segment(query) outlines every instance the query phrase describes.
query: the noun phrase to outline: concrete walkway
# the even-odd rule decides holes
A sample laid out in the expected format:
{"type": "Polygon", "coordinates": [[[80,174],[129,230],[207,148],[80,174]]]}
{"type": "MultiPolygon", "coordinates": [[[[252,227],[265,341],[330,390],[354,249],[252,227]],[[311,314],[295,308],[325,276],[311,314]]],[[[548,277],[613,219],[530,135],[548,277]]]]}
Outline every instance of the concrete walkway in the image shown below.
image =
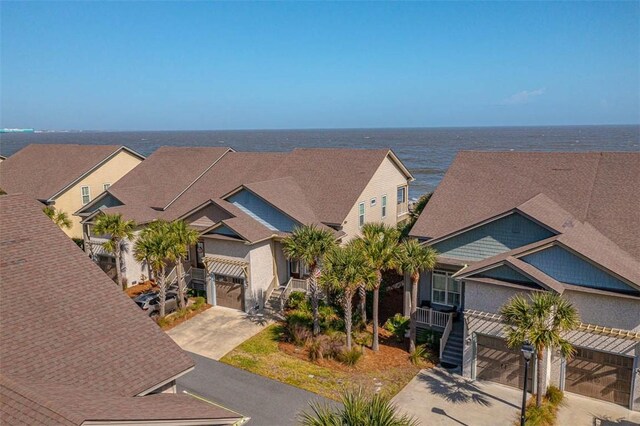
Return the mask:
{"type": "Polygon", "coordinates": [[[206,358],[191,353],[196,364],[195,369],[177,380],[178,393],[186,392],[206,398],[226,408],[251,418],[247,426],[291,426],[299,424],[298,417],[301,412],[310,410],[309,401],[315,401],[323,404],[336,405],[336,403],[304,390],[285,384],[206,358]]]}
{"type": "MultiPolygon", "coordinates": [[[[428,370],[422,370],[393,400],[401,410],[413,416],[423,425],[458,425],[479,426],[508,425],[517,423],[520,415],[522,392],[513,388],[485,381],[470,381],[439,368],[435,368],[428,370]]],[[[640,414],[616,405],[572,394],[565,393],[565,403],[559,410],[557,424],[575,426],[640,426],[640,414]]]]}
{"type": "Polygon", "coordinates": [[[458,375],[452,374],[441,368],[435,368],[427,370],[423,370],[399,393],[392,399],[402,411],[414,416],[423,425],[437,426],[442,425],[466,425],[470,426],[495,425],[510,425],[519,419],[519,413],[522,395],[518,390],[496,384],[484,382],[470,382],[458,375]]]}
{"type": "Polygon", "coordinates": [[[183,349],[211,359],[218,360],[241,343],[259,332],[270,323],[269,319],[261,316],[250,316],[243,312],[225,307],[215,306],[168,331],[167,334],[183,349]]]}

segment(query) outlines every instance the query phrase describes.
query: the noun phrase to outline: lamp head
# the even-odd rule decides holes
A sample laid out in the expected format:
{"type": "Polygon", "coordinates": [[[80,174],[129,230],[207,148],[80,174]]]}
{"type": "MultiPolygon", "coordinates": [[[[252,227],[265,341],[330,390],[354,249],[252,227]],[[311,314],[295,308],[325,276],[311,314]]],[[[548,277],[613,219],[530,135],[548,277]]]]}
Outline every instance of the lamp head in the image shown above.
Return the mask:
{"type": "Polygon", "coordinates": [[[525,359],[525,360],[529,361],[531,358],[535,350],[533,346],[528,342],[525,342],[522,347],[521,350],[525,359]]]}

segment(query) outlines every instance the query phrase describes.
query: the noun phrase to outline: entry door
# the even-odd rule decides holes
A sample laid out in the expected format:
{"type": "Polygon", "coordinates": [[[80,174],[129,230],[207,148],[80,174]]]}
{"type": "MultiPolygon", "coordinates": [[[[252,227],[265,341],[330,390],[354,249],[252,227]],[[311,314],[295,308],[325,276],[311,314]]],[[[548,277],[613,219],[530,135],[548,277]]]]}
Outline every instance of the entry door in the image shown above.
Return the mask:
{"type": "MultiPolygon", "coordinates": [[[[520,350],[516,349],[511,349],[506,345],[506,341],[500,338],[480,335],[477,335],[477,350],[476,375],[477,379],[486,380],[522,389],[524,380],[524,369],[525,363],[524,358],[520,350]]],[[[533,380],[533,366],[535,362],[532,358],[530,364],[528,382],[528,390],[531,391],[533,380]]]]}
{"type": "Polygon", "coordinates": [[[633,358],[581,348],[577,348],[576,355],[566,363],[565,390],[571,392],[590,397],[615,403],[627,407],[629,403],[633,371],[633,358]]]}

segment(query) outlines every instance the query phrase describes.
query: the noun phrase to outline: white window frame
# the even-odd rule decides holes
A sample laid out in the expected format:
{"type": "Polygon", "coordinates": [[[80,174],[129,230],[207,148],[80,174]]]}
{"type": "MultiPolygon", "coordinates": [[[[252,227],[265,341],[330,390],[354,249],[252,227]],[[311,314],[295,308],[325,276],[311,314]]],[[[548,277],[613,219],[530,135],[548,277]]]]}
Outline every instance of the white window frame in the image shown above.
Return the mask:
{"type": "Polygon", "coordinates": [[[81,186],[81,200],[83,205],[85,205],[89,203],[91,201],[90,188],[89,186],[81,186]],[[84,201],[85,197],[88,197],[88,200],[86,202],[84,201]],[[84,194],[84,191],[86,187],[86,194],[84,194]]]}
{"type": "Polygon", "coordinates": [[[386,194],[381,196],[381,216],[383,219],[386,218],[387,214],[387,196],[386,194]]]}
{"type": "Polygon", "coordinates": [[[364,224],[366,219],[365,210],[366,203],[364,202],[360,202],[358,206],[358,213],[359,227],[361,228],[364,224]]]}
{"type": "Polygon", "coordinates": [[[378,198],[374,197],[370,199],[370,207],[372,207],[376,206],[377,202],[377,199],[378,198]]]}
{"type": "Polygon", "coordinates": [[[111,183],[103,183],[103,191],[106,191],[111,185],[111,183]]]}
{"type": "Polygon", "coordinates": [[[396,196],[401,189],[403,192],[403,201],[399,201],[401,200],[399,198],[397,198],[397,205],[404,204],[407,202],[407,187],[403,185],[404,186],[398,186],[397,189],[396,196]]]}
{"type": "Polygon", "coordinates": [[[461,291],[462,283],[458,281],[458,292],[455,291],[450,287],[454,280],[450,277],[454,274],[451,272],[440,270],[433,270],[431,276],[431,303],[440,305],[449,306],[457,306],[459,307],[462,301],[462,296],[461,291]],[[444,290],[440,289],[436,290],[441,292],[444,291],[445,295],[445,302],[435,301],[434,294],[435,289],[434,280],[435,276],[445,276],[445,286],[444,290]],[[459,305],[452,304],[450,298],[450,294],[458,294],[459,305]]]}

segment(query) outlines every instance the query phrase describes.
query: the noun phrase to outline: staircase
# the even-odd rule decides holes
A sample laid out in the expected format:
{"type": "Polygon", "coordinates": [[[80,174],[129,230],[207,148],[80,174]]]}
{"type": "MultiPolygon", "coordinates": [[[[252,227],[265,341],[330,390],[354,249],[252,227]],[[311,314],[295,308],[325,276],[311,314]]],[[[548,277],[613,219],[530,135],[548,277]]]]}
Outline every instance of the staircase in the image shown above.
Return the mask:
{"type": "Polygon", "coordinates": [[[462,364],[463,354],[463,345],[464,323],[463,319],[460,319],[454,323],[445,347],[443,354],[440,360],[442,366],[448,369],[459,370],[462,364]]]}
{"type": "Polygon", "coordinates": [[[284,286],[278,286],[280,287],[275,287],[265,305],[265,310],[275,315],[280,314],[284,307],[285,300],[281,297],[286,287],[284,286]]]}

